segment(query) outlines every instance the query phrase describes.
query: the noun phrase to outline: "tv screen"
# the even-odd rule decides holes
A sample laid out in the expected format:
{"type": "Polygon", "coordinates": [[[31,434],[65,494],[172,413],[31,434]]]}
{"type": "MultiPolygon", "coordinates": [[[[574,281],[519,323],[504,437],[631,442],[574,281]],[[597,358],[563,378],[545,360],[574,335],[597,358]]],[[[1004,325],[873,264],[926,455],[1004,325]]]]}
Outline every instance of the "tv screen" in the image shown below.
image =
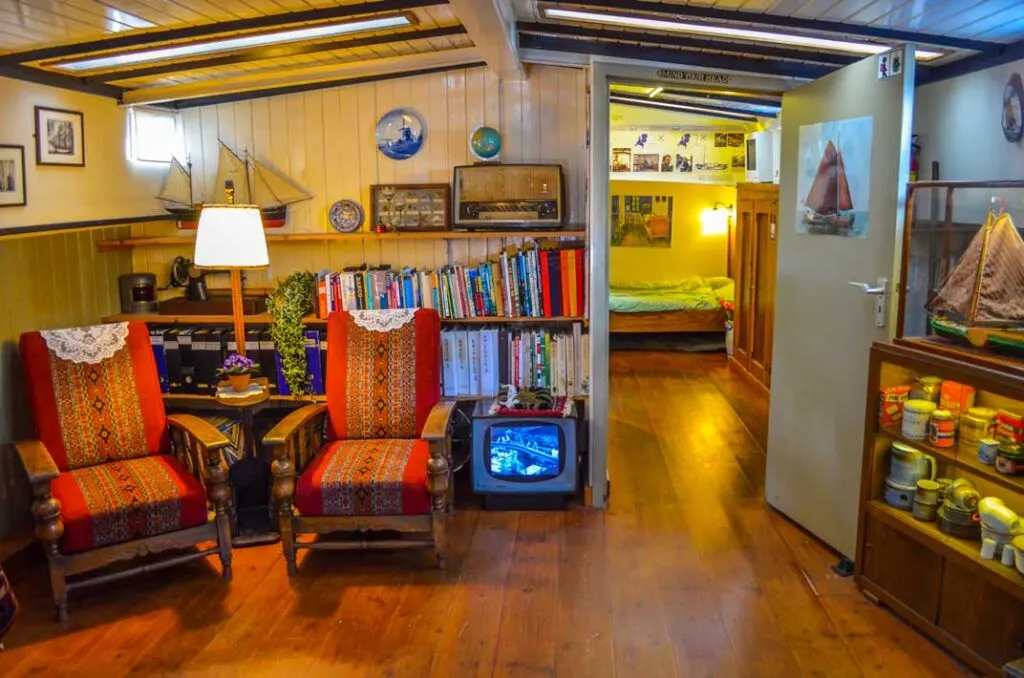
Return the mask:
{"type": "Polygon", "coordinates": [[[529,422],[521,424],[494,424],[487,429],[487,469],[493,477],[524,482],[538,481],[559,476],[564,466],[563,451],[564,447],[563,432],[558,424],[529,422]]]}

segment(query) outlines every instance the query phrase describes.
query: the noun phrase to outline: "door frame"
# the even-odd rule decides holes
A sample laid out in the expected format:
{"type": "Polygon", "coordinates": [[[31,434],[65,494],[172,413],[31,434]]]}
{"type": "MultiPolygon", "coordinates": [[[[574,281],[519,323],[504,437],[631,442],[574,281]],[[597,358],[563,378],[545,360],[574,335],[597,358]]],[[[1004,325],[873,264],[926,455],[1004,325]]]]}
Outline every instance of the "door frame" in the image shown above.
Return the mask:
{"type": "Polygon", "coordinates": [[[639,83],[669,87],[681,85],[782,94],[804,83],[805,79],[769,76],[685,65],[594,56],[589,63],[590,126],[588,131],[590,152],[588,201],[589,297],[590,344],[589,419],[588,430],[590,505],[604,507],[608,499],[607,463],[609,400],[609,276],[610,248],[609,220],[610,148],[610,83],[639,83]]]}

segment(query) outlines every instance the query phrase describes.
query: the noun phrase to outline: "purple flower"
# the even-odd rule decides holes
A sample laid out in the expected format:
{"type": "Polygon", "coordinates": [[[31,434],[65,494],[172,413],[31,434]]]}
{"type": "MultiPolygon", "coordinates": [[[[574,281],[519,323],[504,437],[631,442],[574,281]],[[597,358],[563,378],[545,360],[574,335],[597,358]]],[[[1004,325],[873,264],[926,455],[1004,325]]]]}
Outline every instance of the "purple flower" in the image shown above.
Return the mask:
{"type": "Polygon", "coordinates": [[[226,374],[243,374],[255,372],[259,370],[259,365],[254,361],[246,357],[233,352],[225,360],[220,372],[226,374]]]}

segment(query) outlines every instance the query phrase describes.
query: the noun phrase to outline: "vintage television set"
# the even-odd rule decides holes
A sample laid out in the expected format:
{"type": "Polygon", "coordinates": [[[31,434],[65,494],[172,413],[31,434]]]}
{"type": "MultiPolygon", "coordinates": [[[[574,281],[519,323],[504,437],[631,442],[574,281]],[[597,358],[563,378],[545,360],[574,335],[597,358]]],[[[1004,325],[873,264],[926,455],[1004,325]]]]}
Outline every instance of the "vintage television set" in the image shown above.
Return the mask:
{"type": "Polygon", "coordinates": [[[527,509],[562,508],[567,498],[576,493],[578,476],[577,417],[513,416],[492,416],[483,414],[483,402],[473,416],[472,437],[472,474],[474,491],[483,496],[485,508],[506,508],[527,509]]]}
{"type": "Polygon", "coordinates": [[[565,224],[565,185],[562,166],[557,164],[507,164],[486,163],[476,165],[455,167],[453,180],[454,228],[472,230],[495,229],[558,229],[565,224]]]}

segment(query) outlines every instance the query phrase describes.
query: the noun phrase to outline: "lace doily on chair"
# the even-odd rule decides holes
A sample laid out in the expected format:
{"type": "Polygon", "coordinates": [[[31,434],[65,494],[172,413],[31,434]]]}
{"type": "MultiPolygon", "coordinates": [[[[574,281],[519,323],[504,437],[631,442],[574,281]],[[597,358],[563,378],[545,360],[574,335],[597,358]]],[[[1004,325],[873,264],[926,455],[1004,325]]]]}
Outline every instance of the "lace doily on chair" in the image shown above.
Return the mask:
{"type": "Polygon", "coordinates": [[[377,309],[375,310],[360,310],[350,311],[353,321],[359,326],[367,330],[377,332],[389,332],[400,328],[412,321],[417,309],[377,309]]]}
{"type": "Polygon", "coordinates": [[[44,331],[40,332],[48,348],[60,358],[75,363],[97,364],[111,357],[126,345],[129,330],[126,322],[92,326],[44,331]]]}

